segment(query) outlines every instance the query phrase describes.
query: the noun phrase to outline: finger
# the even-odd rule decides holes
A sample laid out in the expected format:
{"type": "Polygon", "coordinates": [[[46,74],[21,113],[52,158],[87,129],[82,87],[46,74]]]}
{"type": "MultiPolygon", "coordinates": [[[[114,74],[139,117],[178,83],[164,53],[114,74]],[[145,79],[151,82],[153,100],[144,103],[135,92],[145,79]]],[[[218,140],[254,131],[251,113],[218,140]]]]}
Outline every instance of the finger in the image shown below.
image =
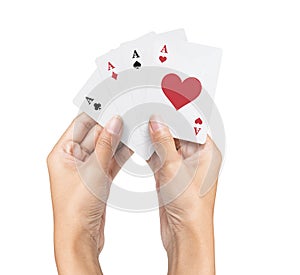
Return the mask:
{"type": "Polygon", "coordinates": [[[112,178],[114,178],[128,159],[131,157],[134,152],[124,144],[121,143],[119,143],[123,145],[119,147],[118,148],[111,162],[111,172],[112,178]]]}
{"type": "Polygon", "coordinates": [[[206,144],[207,144],[214,147],[218,150],[219,150],[219,149],[213,140],[208,134],[207,136],[205,145],[206,144]]]}
{"type": "Polygon", "coordinates": [[[76,117],[71,124],[64,133],[58,142],[60,144],[68,140],[71,140],[75,142],[80,143],[84,138],[90,130],[96,123],[93,119],[86,114],[82,113],[76,117]]]}
{"type": "Polygon", "coordinates": [[[120,116],[115,116],[110,119],[101,132],[97,140],[95,149],[96,155],[101,167],[105,172],[108,168],[112,158],[115,152],[117,147],[119,144],[123,126],[122,120],[120,116]]]}
{"type": "Polygon", "coordinates": [[[103,128],[103,127],[98,124],[96,124],[88,133],[83,140],[80,145],[82,149],[83,150],[89,154],[89,155],[94,151],[96,142],[103,128]]]}
{"type": "Polygon", "coordinates": [[[150,117],[149,124],[149,130],[150,134],[155,150],[161,161],[165,163],[178,159],[178,153],[177,153],[175,145],[174,140],[167,126],[168,125],[165,125],[160,117],[156,115],[154,115],[150,117]]]}
{"type": "Polygon", "coordinates": [[[207,137],[205,144],[201,144],[199,148],[199,164],[198,168],[202,175],[202,180],[198,182],[200,190],[200,196],[205,196],[214,185],[216,185],[220,170],[222,162],[222,155],[218,148],[213,141],[209,135],[207,137]]]}

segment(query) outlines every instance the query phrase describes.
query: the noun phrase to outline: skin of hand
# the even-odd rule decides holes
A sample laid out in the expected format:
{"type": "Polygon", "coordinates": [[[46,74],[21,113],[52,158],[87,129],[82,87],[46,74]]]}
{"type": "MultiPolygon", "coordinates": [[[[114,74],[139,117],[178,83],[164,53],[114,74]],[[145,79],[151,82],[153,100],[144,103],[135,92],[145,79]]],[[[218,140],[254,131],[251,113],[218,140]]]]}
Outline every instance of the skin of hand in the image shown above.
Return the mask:
{"type": "Polygon", "coordinates": [[[47,159],[50,181],[54,220],[54,237],[55,257],[58,271],[60,275],[69,274],[102,274],[98,259],[104,244],[104,232],[106,201],[108,197],[111,182],[127,159],[131,156],[132,152],[125,145],[119,144],[122,131],[122,121],[120,117],[113,117],[103,128],[83,112],[71,124],[54,147],[47,159]]]}
{"type": "Polygon", "coordinates": [[[206,143],[202,145],[190,142],[174,139],[169,130],[160,117],[155,115],[150,118],[149,125],[149,131],[155,150],[155,152],[148,161],[149,165],[154,172],[160,205],[160,211],[161,233],[163,244],[167,252],[168,258],[168,275],[197,275],[215,275],[214,250],[213,215],[218,176],[222,161],[222,157],[220,152],[212,140],[208,137],[206,143]]]}

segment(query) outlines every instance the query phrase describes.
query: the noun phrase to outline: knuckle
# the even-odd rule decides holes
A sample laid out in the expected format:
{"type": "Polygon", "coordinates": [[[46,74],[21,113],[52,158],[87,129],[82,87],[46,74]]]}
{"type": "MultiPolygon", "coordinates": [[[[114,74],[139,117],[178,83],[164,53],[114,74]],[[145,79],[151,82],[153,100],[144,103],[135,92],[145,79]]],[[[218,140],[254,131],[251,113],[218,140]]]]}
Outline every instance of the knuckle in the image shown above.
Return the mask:
{"type": "Polygon", "coordinates": [[[103,135],[98,139],[97,144],[97,146],[100,148],[112,150],[112,146],[111,139],[109,135],[103,135]]]}
{"type": "Polygon", "coordinates": [[[155,136],[155,141],[163,144],[164,143],[168,143],[173,142],[173,137],[169,134],[164,133],[160,134],[160,133],[156,135],[158,136],[155,136]]]}
{"type": "Polygon", "coordinates": [[[50,163],[51,165],[52,159],[51,153],[49,154],[48,155],[46,159],[47,166],[49,167],[50,163]]]}
{"type": "Polygon", "coordinates": [[[175,176],[179,170],[180,166],[180,163],[177,162],[177,160],[172,160],[166,159],[164,162],[163,166],[165,170],[170,172],[174,173],[175,176]]]}
{"type": "Polygon", "coordinates": [[[75,121],[75,129],[80,129],[78,130],[83,129],[88,130],[92,128],[93,124],[93,122],[88,120],[78,120],[80,121],[75,121]]]}
{"type": "Polygon", "coordinates": [[[48,155],[46,159],[46,162],[48,167],[53,163],[54,159],[54,151],[52,150],[48,155]]]}

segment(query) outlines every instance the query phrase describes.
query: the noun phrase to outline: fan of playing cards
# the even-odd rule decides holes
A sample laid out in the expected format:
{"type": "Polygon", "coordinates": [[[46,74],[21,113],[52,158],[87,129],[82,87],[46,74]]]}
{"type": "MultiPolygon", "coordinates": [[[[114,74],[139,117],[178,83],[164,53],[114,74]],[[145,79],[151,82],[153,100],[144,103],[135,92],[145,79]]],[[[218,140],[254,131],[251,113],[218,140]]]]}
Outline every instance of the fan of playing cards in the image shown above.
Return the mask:
{"type": "Polygon", "coordinates": [[[216,48],[187,42],[184,29],[181,29],[159,34],[149,33],[135,40],[121,44],[119,48],[112,50],[96,59],[97,68],[75,98],[73,103],[103,126],[113,115],[120,115],[125,123],[121,141],[144,159],[148,159],[154,151],[148,132],[148,122],[151,115],[156,114],[160,115],[169,127],[173,136],[180,139],[205,144],[208,128],[208,119],[211,99],[214,95],[221,58],[221,50],[216,48]]]}

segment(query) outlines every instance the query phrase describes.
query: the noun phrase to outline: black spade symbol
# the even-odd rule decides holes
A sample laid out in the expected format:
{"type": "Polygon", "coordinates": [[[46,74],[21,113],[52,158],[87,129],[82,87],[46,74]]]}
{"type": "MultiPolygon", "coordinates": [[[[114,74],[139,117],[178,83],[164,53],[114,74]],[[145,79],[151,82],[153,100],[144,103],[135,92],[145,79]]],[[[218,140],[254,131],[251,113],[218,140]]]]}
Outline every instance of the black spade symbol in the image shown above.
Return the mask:
{"type": "Polygon", "coordinates": [[[100,103],[96,103],[95,102],[94,107],[96,111],[101,109],[101,104],[100,103]]]}
{"type": "Polygon", "coordinates": [[[135,61],[135,63],[133,65],[134,68],[139,69],[141,67],[141,63],[137,61],[135,61]]]}

